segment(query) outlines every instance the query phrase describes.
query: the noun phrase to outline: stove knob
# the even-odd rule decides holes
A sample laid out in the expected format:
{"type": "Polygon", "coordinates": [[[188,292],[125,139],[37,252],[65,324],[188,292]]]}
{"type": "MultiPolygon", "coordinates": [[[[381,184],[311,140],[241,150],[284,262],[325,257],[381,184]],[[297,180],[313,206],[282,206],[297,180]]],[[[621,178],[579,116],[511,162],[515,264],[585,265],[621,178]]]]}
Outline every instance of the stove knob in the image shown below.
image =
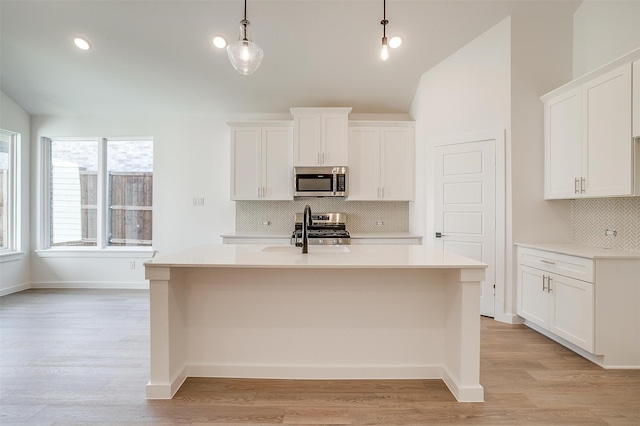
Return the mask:
{"type": "Polygon", "coordinates": [[[319,246],[320,245],[324,244],[324,240],[320,239],[318,241],[319,246]]]}
{"type": "Polygon", "coordinates": [[[335,238],[332,242],[333,245],[337,245],[338,244],[338,240],[336,239],[335,238]]]}

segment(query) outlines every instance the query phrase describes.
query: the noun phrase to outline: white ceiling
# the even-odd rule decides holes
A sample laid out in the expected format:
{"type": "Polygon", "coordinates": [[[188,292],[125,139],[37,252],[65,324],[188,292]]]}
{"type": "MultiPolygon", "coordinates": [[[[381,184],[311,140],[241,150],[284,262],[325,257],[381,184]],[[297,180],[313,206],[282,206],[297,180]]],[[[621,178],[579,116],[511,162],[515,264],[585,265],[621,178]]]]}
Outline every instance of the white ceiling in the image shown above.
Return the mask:
{"type": "Polygon", "coordinates": [[[237,39],[239,22],[243,12],[243,0],[146,0],[142,1],[92,0],[60,1],[0,0],[0,83],[3,91],[33,115],[105,114],[238,113],[287,113],[292,106],[352,106],[354,113],[408,113],[421,75],[473,39],[509,15],[546,14],[573,14],[580,2],[564,0],[459,1],[455,0],[387,0],[387,35],[401,34],[405,41],[401,48],[392,51],[387,63],[379,59],[383,0],[248,0],[248,17],[252,26],[252,38],[264,51],[264,61],[253,76],[241,76],[231,67],[224,50],[213,48],[211,41],[215,34],[221,33],[231,40],[237,39]],[[90,52],[80,52],[70,43],[73,35],[85,35],[94,45],[90,52]]]}

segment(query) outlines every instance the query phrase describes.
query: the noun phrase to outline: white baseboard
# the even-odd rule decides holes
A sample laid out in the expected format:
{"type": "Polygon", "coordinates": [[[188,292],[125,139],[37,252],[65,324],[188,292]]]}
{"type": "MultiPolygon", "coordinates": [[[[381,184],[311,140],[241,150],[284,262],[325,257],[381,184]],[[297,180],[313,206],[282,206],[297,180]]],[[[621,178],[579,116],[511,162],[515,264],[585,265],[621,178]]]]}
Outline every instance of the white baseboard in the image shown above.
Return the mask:
{"type": "Polygon", "coordinates": [[[28,283],[24,283],[22,284],[16,285],[9,287],[0,289],[0,297],[3,296],[22,291],[27,290],[31,288],[31,285],[28,283]]]}
{"type": "Polygon", "coordinates": [[[31,283],[30,288],[39,289],[149,289],[149,285],[147,281],[134,282],[94,281],[43,281],[31,283]]]}
{"type": "Polygon", "coordinates": [[[229,364],[223,365],[215,364],[192,364],[187,367],[187,376],[193,377],[261,378],[268,379],[296,379],[307,380],[374,379],[378,380],[391,379],[442,379],[442,367],[427,365],[405,366],[334,366],[302,365],[298,366],[286,365],[245,365],[229,364]]]}
{"type": "Polygon", "coordinates": [[[458,402],[484,402],[484,389],[482,385],[470,386],[461,385],[455,380],[453,378],[446,368],[442,368],[442,379],[458,402]]]}

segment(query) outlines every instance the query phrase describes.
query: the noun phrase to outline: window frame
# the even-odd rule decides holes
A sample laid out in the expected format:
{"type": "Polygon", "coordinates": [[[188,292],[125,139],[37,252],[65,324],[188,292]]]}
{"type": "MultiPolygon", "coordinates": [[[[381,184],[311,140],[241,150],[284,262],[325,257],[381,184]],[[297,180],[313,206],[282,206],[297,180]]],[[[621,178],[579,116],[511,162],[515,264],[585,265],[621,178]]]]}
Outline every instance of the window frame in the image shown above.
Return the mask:
{"type": "Polygon", "coordinates": [[[109,245],[108,230],[108,224],[109,214],[108,210],[107,145],[109,141],[148,141],[154,144],[154,138],[147,136],[142,137],[42,137],[39,148],[39,170],[40,174],[39,179],[41,190],[39,214],[38,247],[35,252],[41,257],[66,257],[70,251],[74,257],[93,256],[97,253],[116,254],[125,252],[142,253],[146,254],[155,251],[153,247],[153,234],[151,245],[143,246],[117,246],[109,245]],[[52,227],[50,210],[51,206],[51,182],[50,178],[51,170],[51,145],[53,141],[98,141],[97,194],[97,214],[96,245],[88,246],[76,246],[70,245],[52,246],[50,236],[52,227]]]}
{"type": "Polygon", "coordinates": [[[21,222],[21,136],[22,134],[4,129],[0,129],[0,138],[9,145],[7,184],[7,209],[6,207],[7,240],[3,247],[0,247],[0,256],[5,260],[11,260],[16,255],[21,254],[21,240],[20,236],[21,222]]]}

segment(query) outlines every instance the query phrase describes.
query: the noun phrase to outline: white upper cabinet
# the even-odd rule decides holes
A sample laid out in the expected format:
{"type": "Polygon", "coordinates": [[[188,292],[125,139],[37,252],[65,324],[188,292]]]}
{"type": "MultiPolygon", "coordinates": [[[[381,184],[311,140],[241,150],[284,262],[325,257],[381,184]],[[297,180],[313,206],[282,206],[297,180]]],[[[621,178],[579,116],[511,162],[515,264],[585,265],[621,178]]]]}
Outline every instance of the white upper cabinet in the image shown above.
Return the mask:
{"type": "Polygon", "coordinates": [[[294,118],[294,166],[316,166],[320,165],[331,166],[343,166],[348,164],[348,149],[347,145],[348,131],[348,115],[352,108],[291,108],[291,112],[294,118]]]}
{"type": "Polygon", "coordinates": [[[349,193],[348,200],[362,200],[409,201],[414,199],[414,182],[415,140],[413,122],[397,122],[387,123],[365,122],[350,122],[349,133],[349,193]]]}
{"type": "Polygon", "coordinates": [[[275,123],[230,123],[231,129],[231,200],[293,200],[293,164],[292,160],[293,144],[293,128],[289,125],[278,125],[275,123]]]}
{"type": "Polygon", "coordinates": [[[639,190],[638,185],[634,185],[634,179],[637,168],[635,145],[632,136],[632,65],[628,62],[603,72],[592,73],[542,97],[545,111],[545,199],[568,199],[588,197],[635,196],[639,190]]]}
{"type": "Polygon", "coordinates": [[[636,60],[633,64],[632,69],[633,67],[633,133],[634,137],[640,138],[640,60],[636,60]]]}
{"type": "Polygon", "coordinates": [[[582,175],[582,168],[581,153],[582,149],[581,130],[581,89],[578,88],[548,100],[545,104],[545,199],[562,198],[574,198],[580,189],[580,184],[579,180],[582,175]]]}
{"type": "Polygon", "coordinates": [[[634,146],[631,133],[631,64],[628,64],[601,76],[583,85],[582,115],[584,119],[582,123],[583,132],[582,136],[583,144],[582,167],[585,180],[583,191],[586,196],[612,196],[633,194],[633,150],[634,146]]]}

